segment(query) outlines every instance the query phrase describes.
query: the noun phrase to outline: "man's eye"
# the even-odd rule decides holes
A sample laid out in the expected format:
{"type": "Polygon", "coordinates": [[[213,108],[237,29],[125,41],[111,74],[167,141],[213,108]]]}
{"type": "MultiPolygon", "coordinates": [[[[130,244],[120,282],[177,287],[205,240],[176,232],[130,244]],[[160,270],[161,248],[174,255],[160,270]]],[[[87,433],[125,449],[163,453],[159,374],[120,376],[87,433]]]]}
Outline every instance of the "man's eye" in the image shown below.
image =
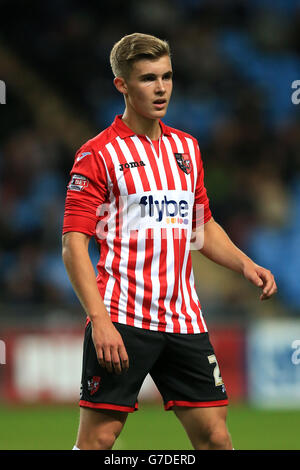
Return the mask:
{"type": "Polygon", "coordinates": [[[142,81],[144,81],[145,82],[154,80],[155,79],[151,76],[145,76],[147,77],[143,77],[142,81]]]}

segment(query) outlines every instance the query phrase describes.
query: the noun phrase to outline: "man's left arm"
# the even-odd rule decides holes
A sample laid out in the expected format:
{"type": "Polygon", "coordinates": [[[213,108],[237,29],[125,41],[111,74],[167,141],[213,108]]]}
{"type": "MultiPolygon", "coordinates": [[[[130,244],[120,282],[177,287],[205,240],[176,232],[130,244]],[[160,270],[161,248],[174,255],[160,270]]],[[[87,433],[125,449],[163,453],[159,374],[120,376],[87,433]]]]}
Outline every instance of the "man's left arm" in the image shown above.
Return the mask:
{"type": "Polygon", "coordinates": [[[203,247],[198,251],[203,255],[215,263],[242,274],[247,279],[262,290],[260,300],[264,300],[268,299],[277,292],[277,286],[273,275],[270,270],[264,268],[255,263],[232,242],[222,227],[211,217],[209,221],[204,224],[204,232],[203,247]]]}

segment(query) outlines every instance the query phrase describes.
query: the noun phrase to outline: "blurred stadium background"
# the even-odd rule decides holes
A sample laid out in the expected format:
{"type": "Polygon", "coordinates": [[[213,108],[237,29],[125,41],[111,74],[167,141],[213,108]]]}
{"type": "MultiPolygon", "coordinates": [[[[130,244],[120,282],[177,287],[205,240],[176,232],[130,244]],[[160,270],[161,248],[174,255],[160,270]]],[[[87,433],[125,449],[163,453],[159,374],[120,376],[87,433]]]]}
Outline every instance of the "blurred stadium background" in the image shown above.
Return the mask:
{"type": "MultiPolygon", "coordinates": [[[[198,138],[206,172],[206,184],[214,217],[225,229],[235,243],[258,263],[273,270],[279,289],[276,298],[262,303],[257,290],[239,276],[211,263],[197,253],[193,253],[197,289],[230,398],[229,426],[236,449],[299,449],[300,387],[300,106],[292,102],[293,82],[300,79],[300,0],[113,0],[109,2],[69,0],[36,1],[30,0],[1,0],[0,79],[6,83],[6,104],[1,107],[0,144],[0,336],[1,343],[0,384],[0,449],[70,449],[75,441],[78,419],[78,401],[84,315],[71,287],[61,260],[61,231],[66,185],[76,149],[86,140],[110,124],[116,113],[123,112],[123,100],[114,89],[108,58],[111,47],[122,36],[136,31],[150,33],[169,40],[173,52],[174,94],[165,121],[174,127],[184,129],[198,138]]],[[[116,449],[190,449],[190,444],[172,413],[164,412],[154,384],[147,378],[140,395],[140,411],[130,416],[116,449]]],[[[91,256],[96,265],[97,253],[91,243],[91,256]]]]}

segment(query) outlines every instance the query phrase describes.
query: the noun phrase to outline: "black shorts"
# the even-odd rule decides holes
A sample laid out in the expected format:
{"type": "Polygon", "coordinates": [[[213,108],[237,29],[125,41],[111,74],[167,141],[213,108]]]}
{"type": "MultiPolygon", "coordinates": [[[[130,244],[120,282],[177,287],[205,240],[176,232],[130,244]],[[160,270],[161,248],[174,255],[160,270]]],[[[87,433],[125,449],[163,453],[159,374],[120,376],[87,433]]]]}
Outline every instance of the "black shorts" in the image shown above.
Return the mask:
{"type": "Polygon", "coordinates": [[[220,406],[228,404],[228,400],[215,355],[207,333],[187,334],[168,333],[148,330],[122,324],[114,323],[122,338],[129,357],[129,369],[119,375],[107,372],[98,362],[91,334],[91,323],[87,324],[85,331],[81,391],[79,405],[85,407],[133,412],[138,409],[138,396],[145,377],[149,373],[162,396],[166,410],[172,409],[173,406],[202,407],[220,406]]]}

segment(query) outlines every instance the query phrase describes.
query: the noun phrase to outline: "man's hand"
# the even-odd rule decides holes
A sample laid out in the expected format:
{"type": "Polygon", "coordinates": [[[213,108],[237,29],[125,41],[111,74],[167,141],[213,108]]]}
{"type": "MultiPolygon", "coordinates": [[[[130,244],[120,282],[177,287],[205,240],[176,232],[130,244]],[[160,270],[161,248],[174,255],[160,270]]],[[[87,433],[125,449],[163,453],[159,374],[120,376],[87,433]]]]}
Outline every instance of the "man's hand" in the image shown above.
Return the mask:
{"type": "Polygon", "coordinates": [[[264,268],[254,263],[250,262],[245,265],[243,271],[244,277],[254,284],[262,289],[262,293],[259,300],[264,300],[268,299],[277,292],[277,288],[275,280],[273,275],[270,270],[264,268]]]}
{"type": "Polygon", "coordinates": [[[92,325],[92,337],[99,363],[102,367],[106,368],[108,372],[112,373],[121,374],[122,370],[126,371],[129,367],[129,359],[121,336],[109,318],[107,319],[102,318],[99,321],[93,320],[92,325]]]}

